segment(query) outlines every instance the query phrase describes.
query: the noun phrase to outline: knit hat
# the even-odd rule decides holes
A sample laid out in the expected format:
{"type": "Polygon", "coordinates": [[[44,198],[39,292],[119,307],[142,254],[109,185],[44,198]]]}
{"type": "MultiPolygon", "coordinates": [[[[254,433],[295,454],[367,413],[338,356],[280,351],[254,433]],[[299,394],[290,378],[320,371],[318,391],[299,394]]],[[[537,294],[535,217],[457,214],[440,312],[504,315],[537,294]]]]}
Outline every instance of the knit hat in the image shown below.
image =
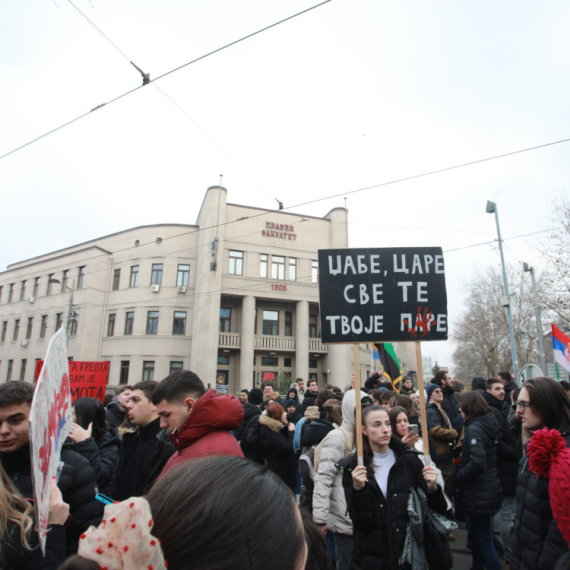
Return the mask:
{"type": "Polygon", "coordinates": [[[472,379],[472,391],[476,391],[477,389],[481,389],[486,392],[486,381],[483,377],[477,376],[472,379]]]}
{"type": "Polygon", "coordinates": [[[305,412],[305,418],[310,419],[316,419],[320,417],[320,414],[318,406],[308,406],[305,412]]]}
{"type": "Polygon", "coordinates": [[[538,476],[549,478],[549,493],[552,512],[557,525],[563,537],[570,547],[570,513],[568,506],[570,499],[570,479],[568,475],[570,471],[570,450],[560,432],[554,429],[550,430],[546,428],[535,431],[528,444],[527,449],[530,470],[538,476]]]}
{"type": "Polygon", "coordinates": [[[248,398],[248,402],[253,405],[259,406],[263,401],[263,392],[258,388],[254,388],[249,391],[248,398]]]}
{"type": "Polygon", "coordinates": [[[295,400],[290,398],[290,399],[287,400],[286,403],[285,407],[287,408],[292,406],[296,407],[296,403],[295,400]]]}
{"type": "Polygon", "coordinates": [[[439,385],[433,383],[428,383],[430,384],[427,384],[425,389],[426,391],[428,403],[431,397],[432,393],[437,389],[441,389],[439,385]]]}

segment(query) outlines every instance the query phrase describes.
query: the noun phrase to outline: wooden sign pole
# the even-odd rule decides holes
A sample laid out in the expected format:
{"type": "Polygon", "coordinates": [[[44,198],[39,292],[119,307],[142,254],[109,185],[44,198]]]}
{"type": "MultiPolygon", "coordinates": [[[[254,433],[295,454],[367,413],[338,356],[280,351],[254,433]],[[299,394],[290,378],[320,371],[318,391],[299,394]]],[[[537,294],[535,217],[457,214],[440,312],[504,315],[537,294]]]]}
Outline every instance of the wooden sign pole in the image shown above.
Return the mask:
{"type": "Polygon", "coordinates": [[[358,465],[363,465],[363,453],[362,430],[362,419],[361,396],[360,360],[360,344],[355,342],[354,347],[355,384],[354,382],[356,411],[355,415],[356,429],[356,446],[358,462],[358,465]]]}
{"type": "Polygon", "coordinates": [[[421,351],[421,341],[415,341],[416,349],[417,366],[418,378],[418,388],[420,396],[420,414],[422,430],[422,436],[424,452],[424,456],[426,460],[426,465],[431,465],[431,461],[429,453],[429,446],[428,429],[426,409],[426,402],[424,385],[422,360],[421,351]]]}

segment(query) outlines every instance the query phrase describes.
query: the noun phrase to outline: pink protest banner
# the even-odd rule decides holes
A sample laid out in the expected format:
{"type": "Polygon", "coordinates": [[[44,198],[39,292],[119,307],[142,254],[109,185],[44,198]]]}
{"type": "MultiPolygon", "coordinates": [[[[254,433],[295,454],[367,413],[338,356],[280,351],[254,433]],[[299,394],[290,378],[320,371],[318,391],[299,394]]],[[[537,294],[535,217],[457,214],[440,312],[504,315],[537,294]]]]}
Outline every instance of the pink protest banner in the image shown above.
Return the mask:
{"type": "Polygon", "coordinates": [[[30,413],[30,449],[34,491],[36,523],[40,538],[40,546],[44,555],[50,499],[50,480],[56,475],[60,461],[61,448],[73,425],[67,351],[66,330],[62,327],[50,340],[42,370],[38,379],[30,413]]]}

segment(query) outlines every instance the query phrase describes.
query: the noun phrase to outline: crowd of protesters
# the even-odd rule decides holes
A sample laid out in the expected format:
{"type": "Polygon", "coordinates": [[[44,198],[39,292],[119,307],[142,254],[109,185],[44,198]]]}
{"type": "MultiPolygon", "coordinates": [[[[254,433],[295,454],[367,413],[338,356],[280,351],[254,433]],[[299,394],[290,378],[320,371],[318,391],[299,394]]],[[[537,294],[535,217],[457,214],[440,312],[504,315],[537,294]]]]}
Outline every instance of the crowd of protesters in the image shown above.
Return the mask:
{"type": "Polygon", "coordinates": [[[470,384],[454,381],[447,371],[438,371],[421,395],[408,376],[393,385],[377,372],[367,379],[361,391],[328,385],[319,391],[317,381],[298,379],[279,395],[272,385],[240,391],[237,396],[216,393],[191,371],[175,371],[160,382],[148,381],[121,387],[104,403],[83,397],[73,403],[73,427],[62,448],[59,478],[52,481],[45,557],[40,550],[33,503],[33,483],[28,422],[35,387],[22,381],[0,384],[0,569],[5,570],[188,569],[365,570],[414,569],[449,570],[454,566],[450,543],[459,524],[466,526],[474,570],[560,570],[569,568],[570,518],[570,400],[566,384],[542,377],[525,381],[519,388],[507,371],[489,379],[475,377],[470,384]],[[355,451],[358,431],[362,432],[363,458],[355,451]],[[420,401],[425,398],[427,425],[421,423],[420,401]],[[360,425],[356,426],[357,403],[362,409],[360,425]]]}

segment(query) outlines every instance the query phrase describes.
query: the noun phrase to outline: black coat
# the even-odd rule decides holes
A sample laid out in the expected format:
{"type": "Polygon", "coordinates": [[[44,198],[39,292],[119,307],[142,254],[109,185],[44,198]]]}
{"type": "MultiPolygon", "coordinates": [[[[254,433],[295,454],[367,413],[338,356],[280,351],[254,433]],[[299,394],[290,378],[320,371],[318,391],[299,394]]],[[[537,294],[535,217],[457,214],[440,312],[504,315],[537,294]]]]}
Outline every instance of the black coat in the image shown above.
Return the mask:
{"type": "Polygon", "coordinates": [[[304,415],[308,407],[313,406],[317,406],[317,401],[318,393],[314,395],[311,391],[306,391],[304,397],[301,408],[302,412],[303,416],[304,415]]]}
{"type": "Polygon", "coordinates": [[[91,437],[81,442],[75,444],[72,449],[84,457],[88,459],[96,474],[98,487],[100,492],[106,495],[111,495],[113,491],[113,486],[121,441],[116,427],[108,424],[106,431],[105,431],[97,442],[91,437]]]}
{"type": "MultiPolygon", "coordinates": [[[[549,491],[549,480],[542,476],[538,477],[529,470],[528,459],[525,453],[520,462],[518,482],[516,497],[516,512],[511,541],[510,569],[515,570],[550,570],[554,568],[559,558],[569,551],[568,545],[562,536],[552,514],[549,491]]],[[[568,446],[570,447],[570,427],[562,432],[568,446]]]]}
{"type": "Polygon", "coordinates": [[[455,481],[457,488],[456,497],[460,501],[465,512],[474,516],[491,516],[497,513],[500,509],[502,501],[502,490],[496,466],[496,442],[500,432],[499,427],[492,412],[465,423],[465,428],[460,462],[455,475],[455,481]]]}
{"type": "MultiPolygon", "coordinates": [[[[88,460],[71,449],[71,445],[65,442],[61,452],[61,460],[64,465],[58,483],[63,499],[70,507],[71,520],[66,528],[67,546],[67,554],[76,553],[79,536],[91,525],[98,526],[103,516],[104,504],[94,498],[98,490],[95,473],[88,460]]],[[[25,498],[33,499],[33,490],[29,443],[15,451],[0,454],[0,460],[5,470],[25,498]]]]}
{"type": "Polygon", "coordinates": [[[432,509],[442,514],[446,512],[446,503],[441,487],[433,494],[427,493],[427,485],[422,475],[423,464],[416,453],[395,437],[391,437],[390,447],[396,453],[396,461],[389,472],[387,497],[384,497],[376,481],[373,470],[369,468],[367,475],[368,480],[363,490],[356,490],[353,485],[352,472],[357,464],[355,452],[347,458],[343,476],[343,482],[349,515],[353,522],[353,533],[354,543],[351,570],[391,570],[399,568],[398,561],[403,549],[408,519],[407,505],[410,489],[422,488],[432,509]]]}
{"type": "MultiPolygon", "coordinates": [[[[247,402],[243,404],[244,418],[242,422],[238,428],[234,431],[234,435],[240,444],[240,446],[246,432],[247,432],[247,428],[252,418],[260,414],[262,410],[257,406],[256,406],[247,402]]],[[[243,452],[243,445],[242,450],[243,452]]]]}
{"type": "Polygon", "coordinates": [[[442,409],[444,410],[448,417],[452,427],[459,412],[459,399],[457,394],[452,387],[447,386],[442,388],[443,398],[441,405],[442,409]]]}
{"type": "Polygon", "coordinates": [[[291,431],[279,421],[262,414],[259,418],[261,441],[262,439],[264,457],[267,463],[267,468],[273,472],[285,482],[287,486],[294,490],[295,486],[295,471],[297,463],[293,447],[294,431],[291,431]]]}
{"type": "Polygon", "coordinates": [[[306,420],[301,429],[300,443],[302,448],[317,445],[324,439],[329,432],[335,429],[333,425],[330,421],[323,419],[318,418],[310,420],[306,420]]]}
{"type": "Polygon", "coordinates": [[[106,408],[106,418],[107,422],[116,427],[119,427],[123,422],[126,416],[126,411],[123,411],[120,406],[116,399],[113,399],[106,408]]]}
{"type": "Polygon", "coordinates": [[[496,453],[497,457],[496,461],[496,465],[504,496],[511,496],[515,495],[517,482],[518,469],[518,465],[521,455],[517,447],[517,442],[510,429],[507,421],[502,411],[503,406],[503,402],[488,392],[481,394],[489,405],[499,426],[500,432],[497,443],[496,453]]]}
{"type": "Polygon", "coordinates": [[[260,413],[252,416],[249,421],[240,441],[240,445],[244,454],[244,457],[259,464],[264,465],[265,462],[263,450],[263,444],[261,436],[261,428],[259,420],[262,414],[260,413]]]}

